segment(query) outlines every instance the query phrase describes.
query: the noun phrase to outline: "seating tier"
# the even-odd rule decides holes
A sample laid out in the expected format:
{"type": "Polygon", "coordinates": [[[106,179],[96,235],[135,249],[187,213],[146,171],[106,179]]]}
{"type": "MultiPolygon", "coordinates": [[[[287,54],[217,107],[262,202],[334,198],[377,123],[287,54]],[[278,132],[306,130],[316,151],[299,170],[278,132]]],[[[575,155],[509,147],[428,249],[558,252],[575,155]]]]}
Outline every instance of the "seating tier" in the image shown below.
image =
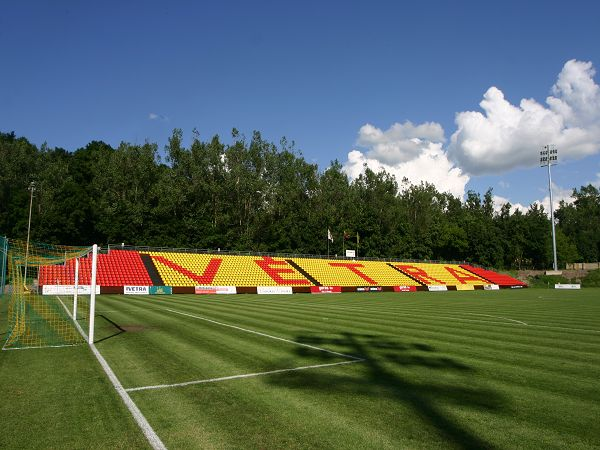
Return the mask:
{"type": "Polygon", "coordinates": [[[489,281],[490,283],[499,285],[500,286],[526,286],[526,284],[508,275],[502,274],[492,271],[467,265],[461,265],[461,267],[489,281]]]}
{"type": "MultiPolygon", "coordinates": [[[[169,252],[141,252],[129,250],[112,250],[107,254],[98,255],[97,285],[106,286],[150,286],[154,285],[179,286],[234,286],[243,287],[266,286],[420,286],[443,285],[471,288],[478,285],[497,284],[501,286],[525,286],[522,282],[506,275],[468,265],[345,260],[310,258],[292,258],[242,255],[169,252]]],[[[64,265],[40,267],[40,284],[74,284],[75,261],[69,261],[64,265]]],[[[80,285],[90,284],[91,260],[89,256],[80,259],[80,285]]]]}

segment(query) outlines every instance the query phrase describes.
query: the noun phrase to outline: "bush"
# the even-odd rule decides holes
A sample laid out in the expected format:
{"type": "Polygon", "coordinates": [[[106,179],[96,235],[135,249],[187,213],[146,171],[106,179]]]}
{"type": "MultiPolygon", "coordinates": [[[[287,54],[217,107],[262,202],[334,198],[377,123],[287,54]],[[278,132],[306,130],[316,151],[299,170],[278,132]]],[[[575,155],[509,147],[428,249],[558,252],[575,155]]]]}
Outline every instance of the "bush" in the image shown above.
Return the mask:
{"type": "Polygon", "coordinates": [[[529,278],[527,283],[529,287],[536,288],[554,288],[554,285],[560,283],[572,283],[573,281],[568,279],[563,276],[557,275],[547,275],[543,274],[541,275],[537,275],[529,278]]]}
{"type": "Polygon", "coordinates": [[[590,271],[587,276],[581,281],[582,287],[600,287],[600,269],[590,271]]]}

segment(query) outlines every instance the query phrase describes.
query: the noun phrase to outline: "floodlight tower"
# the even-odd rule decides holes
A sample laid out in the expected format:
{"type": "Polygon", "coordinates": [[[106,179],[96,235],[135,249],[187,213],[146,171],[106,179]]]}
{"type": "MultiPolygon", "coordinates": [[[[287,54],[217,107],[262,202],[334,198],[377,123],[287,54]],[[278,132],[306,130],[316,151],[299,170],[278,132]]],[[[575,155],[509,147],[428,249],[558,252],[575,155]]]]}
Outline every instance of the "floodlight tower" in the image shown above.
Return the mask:
{"type": "Polygon", "coordinates": [[[551,166],[557,164],[558,158],[558,151],[555,146],[550,144],[543,147],[544,150],[540,151],[540,167],[547,166],[549,189],[551,223],[553,250],[553,270],[558,272],[557,259],[556,241],[555,234],[555,227],[553,207],[552,178],[551,180],[551,166]]]}
{"type": "Polygon", "coordinates": [[[28,256],[30,235],[31,221],[32,209],[32,205],[34,193],[36,187],[34,181],[32,181],[29,186],[28,189],[30,192],[29,218],[28,221],[27,237],[26,250],[25,261],[24,286],[26,289],[27,281],[28,256]]]}

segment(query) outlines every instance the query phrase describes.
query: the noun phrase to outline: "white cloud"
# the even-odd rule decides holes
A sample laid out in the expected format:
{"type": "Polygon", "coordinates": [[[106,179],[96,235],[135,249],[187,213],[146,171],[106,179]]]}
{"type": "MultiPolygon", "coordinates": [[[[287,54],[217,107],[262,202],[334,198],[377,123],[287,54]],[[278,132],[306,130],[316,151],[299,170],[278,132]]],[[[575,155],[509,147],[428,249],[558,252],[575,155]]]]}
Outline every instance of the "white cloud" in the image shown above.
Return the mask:
{"type": "MultiPolygon", "coordinates": [[[[455,120],[458,129],[452,134],[449,147],[443,146],[446,141],[442,126],[434,122],[415,124],[409,121],[394,124],[385,131],[369,123],[362,125],[356,142],[360,149],[351,150],[343,168],[351,178],[356,178],[366,166],[375,171],[384,169],[395,176],[400,184],[405,176],[413,185],[428,181],[440,191],[463,197],[471,175],[497,174],[516,168],[538,166],[539,152],[546,144],[554,144],[559,151],[559,160],[574,159],[600,152],[600,88],[594,81],[595,71],[591,63],[569,60],[563,67],[544,106],[533,99],[522,99],[518,105],[511,104],[500,89],[490,86],[480,104],[483,112],[469,111],[457,113],[455,120]]],[[[569,199],[571,193],[558,188],[554,206],[562,199],[569,199]]],[[[529,208],[518,203],[511,209],[525,211],[529,208]]],[[[498,207],[509,199],[496,196],[498,207]]],[[[548,211],[549,199],[538,200],[548,211]]],[[[509,183],[500,180],[499,186],[508,190],[509,183]]],[[[600,186],[600,173],[596,182],[600,186]]]]}
{"type": "Polygon", "coordinates": [[[518,167],[538,165],[540,151],[545,144],[555,144],[559,150],[559,159],[574,159],[597,153],[600,149],[600,89],[593,79],[595,72],[590,62],[570,60],[564,66],[552,90],[553,95],[546,98],[547,108],[532,99],[522,99],[518,106],[513,105],[505,99],[503,92],[495,87],[488,88],[480,105],[484,113],[473,111],[460,112],[456,116],[457,131],[451,137],[449,155],[467,173],[477,175],[503,172],[518,167]]]}
{"type": "Polygon", "coordinates": [[[152,112],[150,112],[148,116],[148,119],[151,120],[157,120],[165,122],[169,122],[169,118],[167,116],[159,114],[152,112]]]}
{"type": "MultiPolygon", "coordinates": [[[[570,203],[574,200],[572,196],[572,188],[563,188],[559,186],[552,182],[553,202],[553,207],[555,212],[559,207],[560,202],[564,200],[565,202],[570,203]]],[[[548,193],[542,200],[537,200],[532,203],[537,203],[543,205],[545,212],[550,216],[550,198],[548,193]]]]}
{"type": "Polygon", "coordinates": [[[443,129],[440,124],[431,122],[421,124],[416,126],[409,121],[402,124],[398,123],[393,124],[388,130],[384,131],[370,124],[363,125],[359,131],[358,145],[369,148],[369,156],[385,164],[392,165],[403,163],[414,159],[420,155],[430,142],[444,142],[445,140],[443,129]]]}
{"type": "MultiPolygon", "coordinates": [[[[572,196],[572,189],[566,189],[559,186],[552,182],[553,196],[553,203],[554,211],[556,211],[559,207],[560,202],[564,200],[565,202],[570,203],[574,200],[572,196]]],[[[493,198],[495,212],[499,212],[501,208],[505,203],[510,202],[509,199],[501,196],[494,195],[493,198]]],[[[549,217],[550,214],[549,204],[550,206],[549,194],[542,199],[533,201],[531,204],[541,204],[549,217]]],[[[519,210],[523,213],[525,213],[529,210],[529,206],[525,206],[520,203],[513,204],[511,201],[511,213],[513,213],[517,210],[519,210]]]]}
{"type": "Polygon", "coordinates": [[[416,126],[409,122],[402,124],[397,123],[385,131],[368,124],[360,128],[357,143],[366,147],[366,153],[355,149],[348,154],[348,159],[343,168],[351,178],[356,178],[363,172],[365,163],[371,170],[377,172],[383,169],[394,175],[399,183],[406,177],[413,184],[428,182],[434,185],[440,192],[449,192],[454,195],[462,198],[469,179],[464,173],[449,160],[441,142],[445,139],[442,127],[436,123],[427,123],[416,126]]]}
{"type": "Polygon", "coordinates": [[[507,203],[511,203],[511,214],[518,210],[523,213],[527,212],[528,208],[520,203],[516,203],[514,204],[510,202],[507,198],[501,196],[493,195],[494,211],[499,214],[502,206],[507,203]]]}

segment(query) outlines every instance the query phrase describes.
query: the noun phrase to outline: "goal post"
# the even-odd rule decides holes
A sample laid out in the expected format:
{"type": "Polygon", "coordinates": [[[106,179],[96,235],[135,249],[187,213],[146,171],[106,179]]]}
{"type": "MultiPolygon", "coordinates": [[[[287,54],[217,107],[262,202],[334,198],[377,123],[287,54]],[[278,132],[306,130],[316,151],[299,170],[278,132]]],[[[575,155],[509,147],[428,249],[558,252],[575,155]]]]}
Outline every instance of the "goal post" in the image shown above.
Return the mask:
{"type": "Polygon", "coordinates": [[[93,337],[93,317],[90,310],[96,294],[95,278],[97,251],[97,246],[89,247],[66,246],[27,242],[19,240],[7,239],[6,264],[6,296],[8,304],[8,329],[3,349],[75,345],[85,343],[84,335],[93,337]]]}
{"type": "Polygon", "coordinates": [[[95,308],[96,286],[97,262],[97,244],[94,244],[92,248],[92,265],[91,270],[90,299],[89,320],[88,343],[91,345],[94,341],[94,330],[95,308]]]}

